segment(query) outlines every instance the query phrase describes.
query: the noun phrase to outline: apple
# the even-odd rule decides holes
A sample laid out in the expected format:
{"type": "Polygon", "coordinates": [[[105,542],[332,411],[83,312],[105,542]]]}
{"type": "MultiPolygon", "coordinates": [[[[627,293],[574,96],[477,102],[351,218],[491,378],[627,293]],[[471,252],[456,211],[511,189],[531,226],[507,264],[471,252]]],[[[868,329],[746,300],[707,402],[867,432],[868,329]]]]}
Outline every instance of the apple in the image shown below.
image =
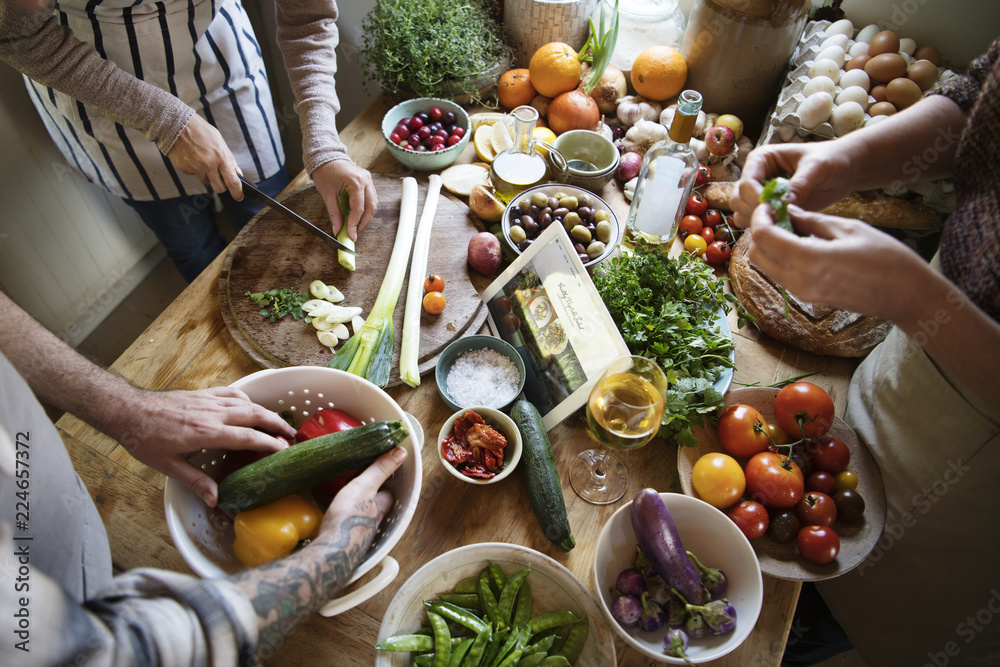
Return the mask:
{"type": "Polygon", "coordinates": [[[729,154],[735,146],[736,140],[736,135],[732,129],[723,125],[714,125],[707,131],[705,140],[708,151],[714,155],[719,156],[724,156],[729,154]]]}
{"type": "Polygon", "coordinates": [[[720,125],[728,127],[732,130],[735,135],[735,140],[738,141],[743,134],[744,126],[742,121],[734,115],[730,114],[721,114],[716,120],[716,125],[720,125]]]}

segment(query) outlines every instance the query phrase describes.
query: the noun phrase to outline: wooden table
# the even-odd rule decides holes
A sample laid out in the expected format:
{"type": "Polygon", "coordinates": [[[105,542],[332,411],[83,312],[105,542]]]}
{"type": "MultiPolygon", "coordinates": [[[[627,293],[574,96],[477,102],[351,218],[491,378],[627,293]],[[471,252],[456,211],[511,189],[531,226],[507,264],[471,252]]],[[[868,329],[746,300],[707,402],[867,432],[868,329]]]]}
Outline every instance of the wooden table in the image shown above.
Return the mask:
{"type": "MultiPolygon", "coordinates": [[[[270,664],[372,665],[373,646],[382,617],[395,592],[414,571],[439,554],[464,544],[493,541],[521,544],[551,556],[569,568],[591,589],[594,549],[600,529],[611,514],[643,487],[680,493],[676,464],[676,446],[660,440],[627,455],[632,478],[625,499],[607,506],[589,505],[573,492],[564,474],[572,458],[590,445],[583,422],[571,417],[549,433],[563,479],[564,496],[578,547],[565,555],[545,538],[531,512],[523,486],[516,480],[477,489],[472,500],[469,488],[442,469],[431,445],[423,450],[423,483],[419,506],[408,531],[392,553],[402,566],[399,577],[384,591],[358,607],[334,618],[314,617],[275,652],[270,664]]],[[[261,368],[236,344],[224,324],[219,308],[218,284],[223,254],[154,321],[110,368],[139,386],[155,390],[203,388],[228,384],[261,368]]],[[[68,414],[56,423],[75,465],[94,498],[106,526],[115,568],[155,567],[190,573],[169,537],[163,509],[164,476],[132,459],[125,448],[68,414]]],[[[808,371],[822,371],[810,379],[830,392],[839,415],[845,408],[847,384],[856,361],[822,357],[787,348],[749,328],[735,330],[736,344],[736,382],[767,384],[808,371]]],[[[764,576],[764,606],[753,633],[738,650],[716,663],[720,665],[779,664],[801,584],[764,576]]],[[[378,124],[388,106],[379,98],[340,134],[356,162],[372,171],[399,172],[399,166],[383,146],[378,124]]],[[[450,412],[438,396],[432,374],[414,390],[404,385],[388,391],[405,411],[417,416],[431,442],[450,412]]],[[[654,663],[617,641],[618,665],[630,667],[654,663]]],[[[628,205],[612,184],[604,194],[623,218],[628,205]]],[[[290,189],[308,184],[308,178],[300,174],[290,189]]]]}

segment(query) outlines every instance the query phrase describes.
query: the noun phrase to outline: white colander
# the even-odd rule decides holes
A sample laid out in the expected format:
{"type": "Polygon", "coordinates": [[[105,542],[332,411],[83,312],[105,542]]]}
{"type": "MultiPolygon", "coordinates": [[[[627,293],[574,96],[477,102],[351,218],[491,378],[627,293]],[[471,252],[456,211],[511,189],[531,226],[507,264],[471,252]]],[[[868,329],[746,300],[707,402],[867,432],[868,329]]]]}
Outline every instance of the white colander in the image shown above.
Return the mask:
{"type": "MultiPolygon", "coordinates": [[[[398,419],[406,421],[411,433],[401,444],[408,452],[408,457],[385,486],[393,492],[395,503],[386,516],[370,548],[367,558],[360,564],[351,581],[355,581],[381,562],[382,568],[378,576],[347,596],[331,600],[319,613],[329,616],[345,611],[369,598],[390,583],[398,572],[398,563],[387,555],[403,535],[416,509],[421,486],[422,468],[420,452],[423,442],[423,431],[417,419],[403,411],[386,392],[364,379],[339,370],[310,366],[263,370],[244,377],[230,386],[243,391],[256,403],[276,412],[289,411],[298,424],[320,409],[335,407],[344,410],[364,422],[398,419]]],[[[232,525],[206,506],[198,496],[175,480],[168,478],[165,488],[164,499],[168,527],[176,547],[191,569],[204,578],[223,578],[245,568],[233,554],[234,535],[232,525]]],[[[190,460],[212,475],[218,470],[226,456],[226,452],[206,450],[190,460]]]]}

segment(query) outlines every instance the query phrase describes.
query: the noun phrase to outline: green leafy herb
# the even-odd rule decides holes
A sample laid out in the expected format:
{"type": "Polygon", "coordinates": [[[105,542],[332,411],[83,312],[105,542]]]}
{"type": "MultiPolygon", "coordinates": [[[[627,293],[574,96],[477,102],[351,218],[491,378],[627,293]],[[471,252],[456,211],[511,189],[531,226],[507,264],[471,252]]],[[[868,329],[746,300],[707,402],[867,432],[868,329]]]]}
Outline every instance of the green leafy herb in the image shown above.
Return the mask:
{"type": "Polygon", "coordinates": [[[292,316],[296,321],[307,316],[302,309],[301,305],[311,297],[307,292],[297,293],[289,288],[281,288],[256,293],[246,292],[245,296],[249,297],[261,310],[259,314],[273,322],[288,315],[292,316]]]}
{"type": "Polygon", "coordinates": [[[795,232],[788,210],[788,196],[791,192],[791,184],[789,179],[782,177],[776,177],[765,182],[762,193],[759,198],[759,202],[769,204],[775,212],[776,225],[790,232],[795,232]]]}
{"type": "Polygon", "coordinates": [[[491,12],[491,4],[485,0],[378,0],[366,18],[363,27],[363,44],[360,50],[363,67],[369,80],[375,80],[384,92],[394,97],[411,96],[451,98],[462,91],[453,90],[453,85],[473,79],[509,57],[510,50],[503,40],[503,30],[491,12]]]}
{"type": "Polygon", "coordinates": [[[734,295],[724,291],[724,279],[718,278],[704,262],[687,253],[671,258],[640,240],[633,253],[624,254],[608,263],[594,277],[595,285],[631,352],[654,360],[663,367],[669,383],[666,413],[659,433],[660,437],[673,437],[680,445],[693,446],[697,444],[691,427],[702,424],[706,414],[712,419],[723,398],[713,385],[726,369],[734,366],[729,356],[734,346],[733,340],[719,329],[718,319],[721,311],[728,312],[733,304],[742,312],[734,295]]]}

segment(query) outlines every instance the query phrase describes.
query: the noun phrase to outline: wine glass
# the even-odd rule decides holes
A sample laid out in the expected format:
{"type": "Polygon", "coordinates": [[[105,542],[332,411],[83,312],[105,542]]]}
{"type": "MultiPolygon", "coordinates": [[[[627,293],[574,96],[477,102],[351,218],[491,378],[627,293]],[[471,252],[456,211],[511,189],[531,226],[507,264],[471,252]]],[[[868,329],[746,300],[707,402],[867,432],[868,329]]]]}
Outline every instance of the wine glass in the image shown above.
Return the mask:
{"type": "Polygon", "coordinates": [[[664,372],[654,361],[640,356],[623,356],[612,362],[592,389],[586,407],[589,434],[605,447],[582,451],[571,465],[569,478],[574,490],[587,501],[596,504],[608,504],[620,499],[628,489],[628,472],[619,456],[606,448],[627,451],[644,446],[657,434],[665,411],[667,382],[664,372]]]}

